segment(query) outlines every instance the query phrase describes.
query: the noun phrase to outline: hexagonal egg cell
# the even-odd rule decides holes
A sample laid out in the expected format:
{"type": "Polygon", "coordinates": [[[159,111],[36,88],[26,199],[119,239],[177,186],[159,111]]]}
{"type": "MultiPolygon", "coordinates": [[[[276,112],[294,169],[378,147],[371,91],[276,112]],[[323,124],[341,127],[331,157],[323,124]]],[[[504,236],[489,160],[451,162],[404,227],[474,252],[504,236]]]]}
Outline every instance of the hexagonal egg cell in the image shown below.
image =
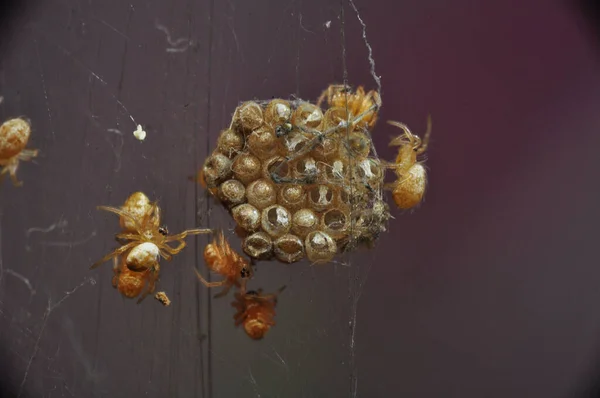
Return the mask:
{"type": "Polygon", "coordinates": [[[232,216],[237,225],[246,231],[252,232],[256,230],[260,227],[261,219],[261,215],[260,211],[253,206],[247,203],[234,207],[232,210],[232,216]]]}
{"type": "Polygon", "coordinates": [[[280,144],[279,139],[276,135],[273,127],[267,125],[263,125],[248,135],[247,140],[248,150],[256,157],[263,160],[275,156],[280,149],[280,144]]]}
{"type": "Polygon", "coordinates": [[[274,253],[277,259],[283,262],[288,263],[293,263],[299,261],[305,257],[304,245],[302,239],[295,235],[291,234],[286,234],[275,240],[274,245],[274,253]]]}
{"type": "Polygon", "coordinates": [[[203,169],[203,176],[208,188],[215,188],[222,182],[229,178],[232,173],[231,167],[232,161],[225,155],[216,151],[206,159],[203,169]]]}
{"type": "Polygon", "coordinates": [[[290,230],[292,221],[290,212],[285,207],[278,205],[273,205],[263,210],[261,217],[261,222],[262,230],[268,233],[272,237],[276,238],[286,234],[290,230]]]}
{"type": "Polygon", "coordinates": [[[294,126],[310,129],[318,129],[322,123],[323,119],[323,113],[321,109],[315,105],[307,102],[303,102],[298,105],[293,114],[291,121],[294,126]]]}
{"type": "Polygon", "coordinates": [[[222,203],[229,207],[244,203],[246,201],[246,197],[245,193],[246,189],[244,185],[238,180],[231,179],[227,180],[220,185],[218,189],[218,196],[222,203]]]}
{"type": "Polygon", "coordinates": [[[352,158],[352,159],[363,158],[368,156],[371,150],[371,140],[367,135],[360,131],[353,131],[347,136],[342,136],[343,144],[339,146],[339,157],[343,159],[347,159],[352,158]]]}
{"type": "Polygon", "coordinates": [[[297,181],[302,181],[306,184],[314,183],[316,181],[319,174],[319,170],[317,166],[317,162],[311,156],[307,156],[303,158],[298,160],[293,164],[292,169],[292,175],[297,181]]]}
{"type": "Polygon", "coordinates": [[[330,186],[326,185],[319,185],[310,189],[308,195],[308,202],[310,207],[318,211],[322,211],[328,208],[333,204],[334,194],[334,190],[330,186]]]}
{"type": "Polygon", "coordinates": [[[295,234],[303,238],[313,231],[319,226],[320,220],[319,216],[312,210],[307,208],[303,208],[295,212],[292,218],[292,222],[291,231],[295,234]]]}
{"type": "Polygon", "coordinates": [[[247,153],[241,153],[235,157],[231,166],[231,170],[236,178],[237,179],[246,185],[260,177],[262,173],[262,164],[259,158],[251,154],[247,153]]]}
{"type": "Polygon", "coordinates": [[[349,225],[349,214],[345,211],[341,209],[335,208],[327,210],[322,216],[321,219],[321,229],[335,239],[340,239],[346,237],[348,233],[349,225]]]}
{"type": "Polygon", "coordinates": [[[301,208],[305,206],[306,202],[307,194],[305,190],[303,185],[299,184],[284,184],[279,190],[278,194],[277,203],[291,211],[294,211],[301,208]]]}
{"type": "Polygon", "coordinates": [[[284,157],[280,156],[275,156],[270,158],[263,162],[262,174],[264,179],[265,178],[273,181],[273,177],[278,178],[285,179],[290,177],[290,167],[288,162],[284,157]]]}
{"type": "Polygon", "coordinates": [[[379,160],[371,157],[361,159],[357,162],[357,166],[354,170],[357,178],[361,181],[370,185],[373,189],[377,189],[384,184],[384,170],[379,160]]]}
{"type": "Polygon", "coordinates": [[[243,240],[242,244],[242,248],[244,252],[252,258],[257,259],[261,259],[266,260],[271,258],[273,254],[273,242],[270,236],[266,233],[261,231],[248,236],[243,240]]]}
{"type": "Polygon", "coordinates": [[[260,210],[264,209],[276,203],[277,197],[277,193],[276,186],[269,180],[263,178],[252,182],[247,186],[246,195],[248,202],[260,210]]]}
{"type": "Polygon", "coordinates": [[[328,262],[332,260],[337,253],[337,245],[331,236],[324,232],[319,230],[317,230],[308,234],[305,240],[305,249],[307,257],[311,262],[315,263],[328,262]]]}
{"type": "Polygon", "coordinates": [[[251,100],[240,105],[236,110],[233,117],[232,124],[237,130],[245,134],[247,134],[263,125],[264,121],[262,106],[251,100]]]}
{"type": "Polygon", "coordinates": [[[220,152],[230,158],[241,152],[244,147],[245,143],[244,138],[242,134],[234,130],[230,129],[226,129],[221,132],[218,139],[217,143],[217,147],[220,152]]]}
{"type": "Polygon", "coordinates": [[[292,113],[290,102],[282,99],[272,99],[267,105],[264,112],[265,121],[272,127],[276,127],[290,121],[292,113]]]}

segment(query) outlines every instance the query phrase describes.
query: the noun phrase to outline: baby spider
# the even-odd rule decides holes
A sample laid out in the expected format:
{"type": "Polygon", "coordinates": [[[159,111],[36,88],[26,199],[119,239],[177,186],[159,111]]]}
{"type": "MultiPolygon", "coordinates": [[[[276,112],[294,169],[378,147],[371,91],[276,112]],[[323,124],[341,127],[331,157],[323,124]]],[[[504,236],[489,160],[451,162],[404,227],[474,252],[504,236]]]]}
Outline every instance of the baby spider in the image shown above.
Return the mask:
{"type": "Polygon", "coordinates": [[[329,107],[334,107],[347,108],[350,114],[349,119],[367,112],[360,122],[364,122],[369,129],[372,129],[377,121],[378,111],[382,104],[380,96],[378,92],[373,89],[366,94],[363,86],[359,86],[354,94],[350,87],[345,85],[338,85],[332,84],[322,93],[317,102],[317,106],[320,107],[326,97],[329,107]]]}
{"type": "Polygon", "coordinates": [[[14,186],[21,186],[23,183],[17,179],[16,174],[19,165],[19,161],[29,161],[38,155],[38,150],[25,149],[30,136],[31,130],[30,124],[26,121],[20,118],[16,118],[4,122],[0,127],[0,165],[2,169],[0,173],[0,178],[3,178],[8,172],[14,186]]]}
{"type": "Polygon", "coordinates": [[[134,298],[140,296],[145,287],[147,288],[137,302],[138,304],[142,302],[147,295],[154,292],[156,283],[158,279],[160,267],[157,261],[153,261],[152,266],[140,271],[136,271],[132,270],[128,267],[126,262],[127,254],[120,256],[113,257],[113,269],[114,275],[112,279],[112,285],[124,296],[128,298],[134,298]]]}
{"type": "Polygon", "coordinates": [[[399,122],[389,121],[388,124],[401,128],[405,133],[397,137],[390,142],[390,146],[400,146],[395,163],[389,165],[386,167],[393,169],[398,178],[394,183],[386,184],[386,188],[392,190],[392,196],[398,208],[405,209],[409,209],[419,204],[423,197],[426,187],[427,178],[425,168],[421,162],[417,162],[417,156],[425,152],[427,148],[431,132],[431,117],[429,116],[427,122],[427,128],[423,140],[416,135],[412,134],[407,126],[399,122]]]}
{"type": "Polygon", "coordinates": [[[221,297],[227,294],[232,286],[240,288],[244,288],[246,282],[252,275],[252,269],[250,263],[243,257],[234,251],[229,244],[224,236],[223,232],[219,231],[215,239],[205,247],[204,254],[204,259],[208,268],[212,271],[222,275],[226,278],[218,282],[209,282],[195,269],[196,274],[199,280],[208,288],[224,286],[223,290],[214,296],[216,298],[221,297]]]}
{"type": "Polygon", "coordinates": [[[267,295],[262,295],[262,288],[257,291],[239,292],[235,292],[235,301],[230,304],[238,310],[234,316],[236,327],[242,324],[247,335],[255,340],[262,339],[271,327],[275,325],[275,321],[273,319],[275,315],[275,307],[277,303],[277,296],[285,289],[285,285],[275,293],[267,295]]]}
{"type": "Polygon", "coordinates": [[[147,197],[142,192],[136,192],[127,200],[122,208],[99,206],[98,209],[114,213],[120,216],[121,225],[123,229],[122,233],[116,235],[117,239],[130,241],[102,258],[91,266],[92,269],[114,257],[126,254],[125,259],[127,267],[133,271],[154,270],[158,265],[159,256],[169,260],[186,246],[184,239],[187,235],[193,235],[212,232],[210,229],[190,229],[175,235],[168,235],[166,228],[160,225],[160,209],[157,203],[146,202],[147,197]],[[168,244],[174,241],[180,242],[178,246],[173,247],[168,244]]]}

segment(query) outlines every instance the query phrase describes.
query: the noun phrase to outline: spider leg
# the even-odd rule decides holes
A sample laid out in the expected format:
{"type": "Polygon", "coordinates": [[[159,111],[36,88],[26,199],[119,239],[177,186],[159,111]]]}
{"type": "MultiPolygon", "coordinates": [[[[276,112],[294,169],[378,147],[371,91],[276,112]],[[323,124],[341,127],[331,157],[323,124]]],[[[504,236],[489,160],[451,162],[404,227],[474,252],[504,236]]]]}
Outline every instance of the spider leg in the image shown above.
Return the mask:
{"type": "Polygon", "coordinates": [[[208,234],[213,232],[213,230],[211,229],[206,228],[204,229],[195,229],[187,230],[175,235],[171,235],[165,238],[165,242],[168,242],[176,240],[180,240],[184,238],[188,235],[208,234]]]}
{"type": "Polygon", "coordinates": [[[142,229],[139,223],[136,218],[129,213],[121,209],[115,207],[109,206],[97,206],[97,209],[106,211],[114,213],[118,215],[126,218],[131,221],[134,225],[137,233],[138,232],[141,236],[142,229]]]}
{"type": "Polygon", "coordinates": [[[146,289],[142,295],[137,301],[137,304],[139,304],[150,294],[154,292],[156,284],[156,280],[158,279],[158,273],[154,272],[153,272],[147,276],[148,282],[146,289]]]}
{"type": "Polygon", "coordinates": [[[164,258],[165,260],[169,261],[173,258],[172,257],[171,253],[162,251],[165,250],[164,245],[158,245],[159,249],[160,248],[164,250],[159,250],[159,252],[160,256],[164,258]]]}
{"type": "Polygon", "coordinates": [[[186,247],[186,242],[181,239],[179,240],[180,244],[176,247],[172,247],[165,242],[165,243],[158,245],[158,246],[166,251],[170,254],[174,255],[177,254],[186,247]]]}
{"type": "Polygon", "coordinates": [[[19,187],[23,185],[23,182],[18,180],[17,176],[16,178],[16,174],[18,167],[18,161],[14,161],[7,165],[3,170],[3,174],[5,169],[8,173],[9,171],[10,178],[14,186],[19,187]]]}
{"type": "Polygon", "coordinates": [[[407,177],[403,179],[399,179],[391,183],[388,183],[384,184],[384,189],[387,190],[393,190],[400,185],[401,185],[409,179],[409,177],[407,177]]]}
{"type": "Polygon", "coordinates": [[[19,180],[17,177],[17,167],[15,166],[13,167],[11,167],[10,174],[10,179],[15,187],[19,187],[23,185],[23,181],[19,181],[19,180]]]}
{"type": "Polygon", "coordinates": [[[244,321],[247,317],[246,311],[242,308],[239,308],[237,313],[234,316],[234,320],[235,320],[234,324],[236,327],[243,323],[244,321]]]}
{"type": "Polygon", "coordinates": [[[203,277],[202,276],[197,269],[194,269],[198,278],[205,286],[205,287],[209,288],[222,286],[229,282],[227,278],[221,281],[217,282],[209,282],[203,277]]]}
{"type": "Polygon", "coordinates": [[[0,181],[3,181],[5,177],[7,172],[8,172],[8,166],[3,166],[2,171],[0,173],[0,181]]]}
{"type": "Polygon", "coordinates": [[[432,122],[431,115],[428,115],[427,122],[427,128],[420,146],[416,151],[418,155],[424,153],[427,149],[432,129],[432,122]]]}
{"type": "Polygon", "coordinates": [[[333,85],[329,85],[327,89],[323,90],[323,91],[317,101],[316,106],[320,108],[323,101],[327,98],[328,105],[330,103],[332,95],[333,95],[332,92],[335,88],[339,86],[340,85],[336,85],[332,84],[333,85]]]}
{"type": "Polygon", "coordinates": [[[226,284],[222,291],[218,293],[213,296],[215,298],[219,298],[225,296],[230,290],[232,286],[231,284],[226,284]]]}
{"type": "Polygon", "coordinates": [[[137,241],[142,240],[141,236],[137,234],[128,233],[124,233],[122,234],[117,234],[114,236],[118,239],[130,240],[134,240],[137,241]]]}
{"type": "Polygon", "coordinates": [[[151,204],[151,209],[148,213],[147,216],[149,217],[151,224],[158,228],[160,224],[161,212],[160,207],[159,207],[157,202],[156,201],[151,204]]]}
{"type": "Polygon", "coordinates": [[[131,242],[121,247],[120,247],[112,252],[103,257],[102,259],[93,264],[89,269],[93,269],[112,258],[122,254],[139,243],[140,242],[131,242]]]}
{"type": "Polygon", "coordinates": [[[380,107],[375,103],[365,111],[354,118],[350,121],[340,123],[343,127],[347,127],[350,125],[354,126],[355,124],[359,122],[366,116],[370,113],[377,110],[380,107]]]}
{"type": "Polygon", "coordinates": [[[276,302],[278,295],[282,293],[286,288],[287,286],[285,285],[280,288],[274,293],[267,295],[260,295],[260,293],[262,289],[259,290],[259,295],[254,298],[261,300],[268,301],[272,300],[276,302]]]}
{"type": "Polygon", "coordinates": [[[21,160],[27,161],[32,159],[38,156],[39,150],[35,149],[37,150],[24,149],[18,154],[18,158],[21,160]]]}

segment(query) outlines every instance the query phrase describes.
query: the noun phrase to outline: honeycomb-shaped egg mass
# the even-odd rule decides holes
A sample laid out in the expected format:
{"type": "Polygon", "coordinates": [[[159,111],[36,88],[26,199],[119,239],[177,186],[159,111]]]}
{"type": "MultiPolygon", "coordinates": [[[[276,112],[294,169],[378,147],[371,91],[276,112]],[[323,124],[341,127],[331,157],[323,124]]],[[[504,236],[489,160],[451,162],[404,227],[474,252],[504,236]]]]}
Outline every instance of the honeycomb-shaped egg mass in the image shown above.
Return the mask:
{"type": "Polygon", "coordinates": [[[273,99],[269,101],[250,101],[242,103],[234,112],[230,126],[220,132],[214,151],[206,160],[201,173],[206,186],[231,214],[237,226],[236,231],[242,238],[242,246],[245,253],[255,259],[294,263],[305,258],[312,262],[329,262],[340,252],[354,249],[359,243],[373,243],[385,228],[390,213],[382,195],[385,168],[373,150],[370,132],[365,127],[365,123],[354,122],[344,107],[323,109],[312,103],[300,100],[273,99]]]}

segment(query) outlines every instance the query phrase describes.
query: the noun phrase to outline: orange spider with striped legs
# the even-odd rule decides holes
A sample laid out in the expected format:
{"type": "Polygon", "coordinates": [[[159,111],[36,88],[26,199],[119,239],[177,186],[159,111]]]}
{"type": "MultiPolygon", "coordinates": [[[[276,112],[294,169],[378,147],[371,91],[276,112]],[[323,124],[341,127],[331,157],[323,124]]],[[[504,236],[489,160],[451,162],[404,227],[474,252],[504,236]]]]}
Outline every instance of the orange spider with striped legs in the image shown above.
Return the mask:
{"type": "Polygon", "coordinates": [[[195,269],[196,274],[199,280],[208,288],[224,286],[223,290],[214,296],[216,298],[226,295],[233,285],[243,289],[247,281],[253,274],[251,266],[248,260],[233,250],[227,241],[222,231],[219,231],[215,239],[205,247],[204,254],[205,261],[209,270],[222,275],[226,278],[221,281],[215,282],[209,282],[195,269]]]}

